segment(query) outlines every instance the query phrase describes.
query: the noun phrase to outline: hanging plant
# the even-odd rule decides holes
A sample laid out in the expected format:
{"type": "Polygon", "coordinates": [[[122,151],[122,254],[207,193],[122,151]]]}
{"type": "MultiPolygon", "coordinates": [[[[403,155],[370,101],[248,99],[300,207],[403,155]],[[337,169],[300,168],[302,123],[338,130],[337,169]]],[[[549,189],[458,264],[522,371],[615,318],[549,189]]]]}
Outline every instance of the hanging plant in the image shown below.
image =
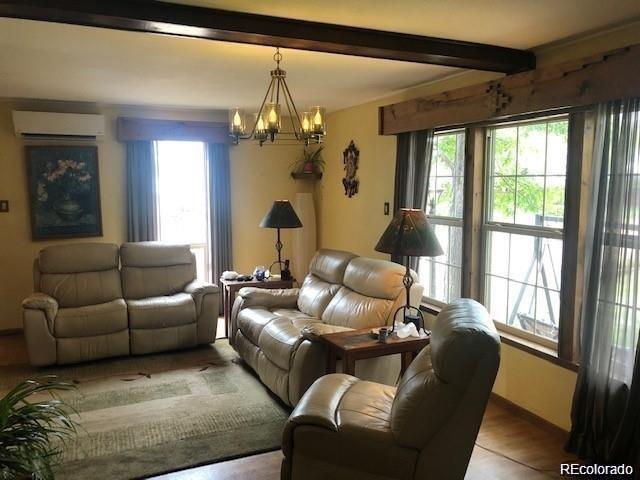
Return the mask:
{"type": "Polygon", "coordinates": [[[307,147],[305,147],[301,158],[292,164],[293,172],[296,173],[323,173],[326,164],[322,156],[323,146],[320,146],[314,149],[307,147]]]}

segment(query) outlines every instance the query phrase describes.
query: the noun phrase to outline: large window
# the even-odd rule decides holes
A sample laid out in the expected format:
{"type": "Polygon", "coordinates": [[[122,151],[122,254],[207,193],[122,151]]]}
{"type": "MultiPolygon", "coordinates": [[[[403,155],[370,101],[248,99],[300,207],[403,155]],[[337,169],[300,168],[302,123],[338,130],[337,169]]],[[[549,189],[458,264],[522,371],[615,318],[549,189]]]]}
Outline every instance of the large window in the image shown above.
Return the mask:
{"type": "Polygon", "coordinates": [[[155,143],[156,151],[158,208],[159,226],[159,240],[173,243],[189,244],[196,258],[198,280],[208,281],[210,276],[209,257],[208,185],[204,142],[170,141],[159,141],[155,143]]]}
{"type": "Polygon", "coordinates": [[[427,301],[438,304],[447,303],[461,296],[462,260],[462,225],[464,201],[464,131],[435,134],[429,181],[426,212],[445,254],[436,258],[422,257],[419,264],[420,280],[425,288],[424,294],[427,301]]]}
{"type": "Polygon", "coordinates": [[[484,301],[494,320],[512,333],[536,339],[551,345],[557,342],[559,330],[560,280],[562,261],[568,126],[567,118],[556,119],[492,127],[487,130],[487,139],[484,238],[485,253],[483,283],[484,301]]]}

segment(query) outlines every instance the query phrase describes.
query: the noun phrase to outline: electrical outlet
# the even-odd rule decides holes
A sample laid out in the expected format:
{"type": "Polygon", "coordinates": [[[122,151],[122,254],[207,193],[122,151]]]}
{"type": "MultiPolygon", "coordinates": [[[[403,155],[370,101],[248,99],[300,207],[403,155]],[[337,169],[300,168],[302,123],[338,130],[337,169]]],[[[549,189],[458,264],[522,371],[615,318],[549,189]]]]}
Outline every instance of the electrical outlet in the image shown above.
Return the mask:
{"type": "Polygon", "coordinates": [[[384,215],[387,216],[389,215],[390,206],[389,202],[384,202],[384,215]]]}
{"type": "Polygon", "coordinates": [[[0,200],[0,213],[8,213],[9,211],[9,201],[7,200],[0,200]]]}

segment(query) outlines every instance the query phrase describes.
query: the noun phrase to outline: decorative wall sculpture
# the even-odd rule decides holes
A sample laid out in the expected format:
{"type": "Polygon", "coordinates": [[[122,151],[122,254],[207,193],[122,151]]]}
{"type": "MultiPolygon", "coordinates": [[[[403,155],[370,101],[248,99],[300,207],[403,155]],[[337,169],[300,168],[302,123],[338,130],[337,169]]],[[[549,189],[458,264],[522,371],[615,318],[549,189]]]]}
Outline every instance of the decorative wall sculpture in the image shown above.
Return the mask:
{"type": "Polygon", "coordinates": [[[359,161],[359,152],[352,139],[348,146],[343,153],[343,160],[345,175],[342,181],[345,191],[345,195],[350,198],[358,193],[359,185],[359,180],[357,177],[357,173],[359,161]]]}

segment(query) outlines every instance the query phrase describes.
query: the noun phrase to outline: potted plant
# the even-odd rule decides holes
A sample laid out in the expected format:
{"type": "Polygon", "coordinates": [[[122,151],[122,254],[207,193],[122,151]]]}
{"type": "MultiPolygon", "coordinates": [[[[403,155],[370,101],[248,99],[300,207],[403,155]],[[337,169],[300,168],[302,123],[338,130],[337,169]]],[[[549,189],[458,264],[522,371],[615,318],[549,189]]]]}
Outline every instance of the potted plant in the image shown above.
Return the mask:
{"type": "Polygon", "coordinates": [[[54,375],[37,380],[29,380],[22,382],[0,399],[0,479],[19,479],[50,480],[54,478],[53,470],[66,440],[75,435],[77,423],[69,417],[73,410],[56,397],[56,392],[74,389],[74,385],[59,381],[54,375]],[[51,395],[51,399],[37,398],[42,393],[51,395]]]}
{"type": "Polygon", "coordinates": [[[313,149],[306,147],[304,148],[302,157],[293,164],[294,173],[322,173],[325,166],[325,162],[322,156],[323,145],[313,149]]]}

